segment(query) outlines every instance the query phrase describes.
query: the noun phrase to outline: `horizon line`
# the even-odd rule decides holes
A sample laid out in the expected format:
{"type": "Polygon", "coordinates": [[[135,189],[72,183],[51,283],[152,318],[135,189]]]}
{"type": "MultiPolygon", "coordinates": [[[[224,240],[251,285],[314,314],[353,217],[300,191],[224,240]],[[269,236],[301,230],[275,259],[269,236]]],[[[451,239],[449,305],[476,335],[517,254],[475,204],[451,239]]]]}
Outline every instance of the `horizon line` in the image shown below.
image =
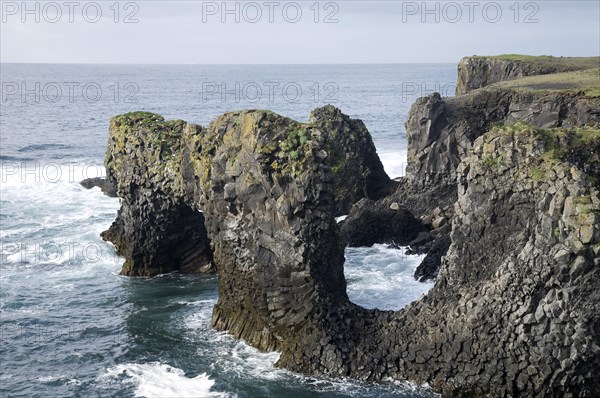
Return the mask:
{"type": "Polygon", "coordinates": [[[293,66],[298,65],[307,66],[316,65],[314,66],[327,65],[398,65],[421,64],[455,64],[459,61],[451,61],[441,62],[390,62],[364,63],[360,62],[352,63],[121,63],[101,62],[97,63],[93,62],[0,62],[0,65],[20,64],[31,65],[146,65],[169,66],[256,66],[275,66],[288,65],[293,66]]]}

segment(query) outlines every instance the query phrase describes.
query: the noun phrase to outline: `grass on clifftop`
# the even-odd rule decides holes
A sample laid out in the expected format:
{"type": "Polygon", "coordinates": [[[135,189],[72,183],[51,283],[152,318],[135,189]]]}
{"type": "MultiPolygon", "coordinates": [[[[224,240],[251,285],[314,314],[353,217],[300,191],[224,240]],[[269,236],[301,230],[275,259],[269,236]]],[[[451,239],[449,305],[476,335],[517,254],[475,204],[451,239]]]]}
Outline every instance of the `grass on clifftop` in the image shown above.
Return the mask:
{"type": "Polygon", "coordinates": [[[589,97],[600,97],[600,68],[586,70],[551,74],[531,76],[515,80],[511,80],[491,85],[490,87],[503,88],[508,88],[532,90],[563,91],[578,93],[582,92],[589,97]]]}
{"type": "Polygon", "coordinates": [[[600,57],[558,57],[542,55],[543,56],[538,56],[518,54],[500,54],[502,55],[488,56],[474,56],[480,58],[498,59],[510,61],[519,61],[531,64],[535,67],[540,69],[551,68],[557,68],[566,71],[583,70],[585,69],[600,68],[600,57]]]}

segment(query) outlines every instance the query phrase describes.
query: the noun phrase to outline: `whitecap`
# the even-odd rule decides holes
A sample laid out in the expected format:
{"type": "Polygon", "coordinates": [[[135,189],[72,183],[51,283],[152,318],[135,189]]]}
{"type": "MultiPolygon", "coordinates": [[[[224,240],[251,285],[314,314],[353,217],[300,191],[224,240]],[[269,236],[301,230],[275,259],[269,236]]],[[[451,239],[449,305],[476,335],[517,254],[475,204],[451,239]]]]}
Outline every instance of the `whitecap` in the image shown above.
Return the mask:
{"type": "Polygon", "coordinates": [[[386,172],[391,178],[404,177],[406,174],[407,159],[406,150],[401,152],[387,152],[379,153],[379,157],[383,165],[386,172]]]}
{"type": "Polygon", "coordinates": [[[186,377],[183,370],[164,364],[153,362],[155,363],[141,364],[133,363],[116,365],[108,369],[102,378],[113,379],[118,379],[125,375],[126,379],[122,382],[129,383],[136,384],[135,395],[137,397],[157,398],[162,397],[193,397],[197,398],[212,397],[232,397],[232,394],[211,391],[215,383],[204,373],[192,378],[186,377]]]}
{"type": "Polygon", "coordinates": [[[377,244],[370,247],[346,248],[345,255],[346,260],[344,270],[348,285],[347,290],[351,301],[366,308],[376,308],[388,310],[399,310],[426,293],[433,286],[433,282],[419,282],[414,279],[413,275],[416,268],[422,260],[424,256],[404,255],[405,248],[391,248],[383,244],[377,244]]]}

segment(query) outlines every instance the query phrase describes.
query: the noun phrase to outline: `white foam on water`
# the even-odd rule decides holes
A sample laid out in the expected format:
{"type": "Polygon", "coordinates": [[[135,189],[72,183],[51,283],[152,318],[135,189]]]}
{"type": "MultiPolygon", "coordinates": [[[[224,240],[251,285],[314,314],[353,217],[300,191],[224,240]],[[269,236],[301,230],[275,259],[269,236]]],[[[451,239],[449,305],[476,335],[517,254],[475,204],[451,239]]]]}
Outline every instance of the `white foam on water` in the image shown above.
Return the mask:
{"type": "Polygon", "coordinates": [[[82,162],[71,162],[47,169],[45,165],[2,164],[0,193],[2,199],[3,227],[0,235],[3,240],[1,247],[3,268],[20,272],[30,270],[34,271],[41,267],[46,270],[51,266],[83,265],[87,267],[78,267],[77,272],[102,265],[113,269],[123,261],[115,254],[113,247],[100,239],[99,233],[107,228],[117,212],[119,205],[119,199],[106,197],[97,187],[89,191],[80,185],[79,181],[87,176],[103,175],[106,171],[100,166],[91,168],[82,162]],[[46,170],[61,170],[58,176],[46,170]]]}
{"type": "Polygon", "coordinates": [[[125,375],[124,383],[132,383],[136,385],[135,394],[136,397],[156,398],[187,397],[201,398],[208,397],[231,397],[236,396],[228,393],[210,391],[216,382],[210,379],[206,374],[201,374],[195,377],[187,377],[183,370],[164,364],[153,362],[155,363],[141,364],[133,363],[116,365],[108,369],[101,379],[119,379],[125,375]]]}
{"type": "Polygon", "coordinates": [[[384,169],[390,178],[404,177],[407,163],[407,155],[406,150],[396,152],[387,152],[377,153],[384,167],[384,169]]]}
{"type": "Polygon", "coordinates": [[[424,256],[408,256],[404,254],[405,248],[394,249],[382,244],[377,244],[370,247],[346,248],[345,254],[346,260],[344,268],[347,281],[347,289],[350,299],[355,303],[367,308],[377,308],[387,310],[399,310],[411,302],[417,300],[433,286],[433,282],[418,282],[413,277],[414,272],[424,256]]]}
{"type": "Polygon", "coordinates": [[[339,223],[345,220],[349,216],[347,215],[344,215],[340,216],[335,218],[335,219],[337,223],[339,223]]]}
{"type": "Polygon", "coordinates": [[[226,332],[218,332],[211,327],[212,310],[217,301],[218,300],[202,300],[194,302],[194,311],[185,317],[184,322],[185,327],[191,331],[188,337],[194,340],[202,340],[197,350],[197,355],[201,357],[214,358],[211,367],[217,373],[220,369],[229,374],[234,374],[241,378],[253,378],[265,380],[276,380],[288,372],[274,367],[280,356],[280,352],[262,352],[246,343],[234,338],[226,332]]]}
{"type": "MultiPolygon", "coordinates": [[[[89,190],[83,187],[78,183],[83,177],[91,173],[85,172],[85,166],[74,163],[61,165],[61,171],[58,177],[50,175],[43,171],[45,166],[33,165],[20,165],[10,168],[6,165],[2,164],[0,178],[2,183],[0,189],[3,213],[10,216],[3,222],[2,237],[14,235],[25,235],[44,231],[51,228],[72,227],[74,223],[89,221],[85,233],[103,227],[97,224],[102,215],[112,214],[116,215],[119,204],[118,198],[110,198],[106,196],[97,188],[89,190]]],[[[92,175],[105,173],[103,169],[92,175]]]]}
{"type": "Polygon", "coordinates": [[[65,375],[61,375],[59,376],[43,376],[38,378],[37,381],[44,383],[53,383],[63,381],[68,385],[81,385],[83,382],[75,378],[72,378],[65,375]]]}
{"type": "Polygon", "coordinates": [[[228,358],[227,369],[232,370],[239,374],[249,375],[253,377],[265,380],[278,380],[288,372],[275,368],[274,364],[280,359],[280,352],[262,352],[242,341],[238,341],[227,351],[228,358]]]}
{"type": "Polygon", "coordinates": [[[189,305],[193,306],[198,305],[202,305],[207,303],[214,304],[215,302],[216,301],[212,299],[210,300],[206,300],[186,301],[177,301],[177,304],[184,305],[189,305]]]}

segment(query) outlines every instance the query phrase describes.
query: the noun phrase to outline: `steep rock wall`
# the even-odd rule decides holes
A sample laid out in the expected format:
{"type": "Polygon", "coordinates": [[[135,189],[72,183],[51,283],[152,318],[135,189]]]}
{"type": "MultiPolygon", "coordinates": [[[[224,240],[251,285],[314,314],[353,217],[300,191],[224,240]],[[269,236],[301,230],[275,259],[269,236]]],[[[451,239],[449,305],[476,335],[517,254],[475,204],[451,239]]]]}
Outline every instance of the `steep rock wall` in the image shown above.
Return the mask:
{"type": "Polygon", "coordinates": [[[600,98],[586,97],[572,93],[523,91],[507,89],[482,89],[465,96],[443,99],[437,93],[418,99],[411,108],[406,124],[408,144],[407,165],[407,178],[420,189],[428,185],[437,186],[456,183],[456,168],[471,146],[474,140],[496,125],[512,124],[517,121],[523,121],[540,128],[566,127],[600,127],[600,98]]]}
{"type": "Polygon", "coordinates": [[[474,90],[500,82],[529,76],[550,74],[594,68],[600,66],[600,58],[574,58],[552,57],[532,57],[528,56],[516,57],[488,57],[472,56],[461,59],[458,66],[458,75],[456,91],[457,96],[462,95],[474,90]]]}
{"type": "MultiPolygon", "coordinates": [[[[524,125],[482,133],[465,151],[456,170],[458,185],[451,245],[435,285],[427,296],[399,311],[366,310],[348,301],[343,270],[344,245],[335,220],[339,191],[336,172],[335,138],[316,124],[304,125],[262,110],[225,114],[206,128],[177,121],[167,122],[153,114],[133,114],[113,119],[107,167],[123,203],[116,223],[125,238],[133,236],[141,242],[140,248],[153,249],[136,225],[149,219],[151,230],[169,223],[169,210],[186,206],[194,212],[202,211],[215,266],[219,275],[219,300],[213,312],[213,325],[249,342],[260,350],[280,350],[279,366],[298,372],[380,381],[388,378],[426,382],[446,393],[483,396],[593,397],[600,387],[597,375],[600,370],[598,286],[600,244],[598,182],[586,165],[598,162],[598,131],[543,131],[524,125]]],[[[352,153],[352,147],[336,146],[341,152],[352,153]]],[[[167,233],[164,244],[177,245],[167,233]]],[[[338,112],[329,107],[333,119],[338,112]]]]}
{"type": "Polygon", "coordinates": [[[293,195],[282,197],[280,205],[292,212],[302,211],[305,195],[301,175],[305,166],[313,172],[319,167],[327,167],[332,197],[328,200],[334,215],[346,214],[353,203],[362,198],[378,199],[393,190],[396,184],[385,173],[367,129],[360,120],[353,120],[332,106],[317,108],[306,125],[267,111],[252,111],[226,114],[218,118],[207,128],[177,120],[168,122],[158,115],[140,112],[114,117],[111,121],[106,163],[108,182],[116,187],[122,205],[116,221],[102,236],[115,244],[118,253],[126,257],[122,274],[137,276],[150,276],[171,271],[188,272],[214,272],[213,251],[202,213],[214,198],[206,197],[211,189],[227,197],[227,205],[219,211],[239,207],[236,191],[257,201],[260,195],[282,195],[283,185],[297,186],[293,195]],[[280,180],[272,181],[272,175],[282,175],[280,180]]]}

